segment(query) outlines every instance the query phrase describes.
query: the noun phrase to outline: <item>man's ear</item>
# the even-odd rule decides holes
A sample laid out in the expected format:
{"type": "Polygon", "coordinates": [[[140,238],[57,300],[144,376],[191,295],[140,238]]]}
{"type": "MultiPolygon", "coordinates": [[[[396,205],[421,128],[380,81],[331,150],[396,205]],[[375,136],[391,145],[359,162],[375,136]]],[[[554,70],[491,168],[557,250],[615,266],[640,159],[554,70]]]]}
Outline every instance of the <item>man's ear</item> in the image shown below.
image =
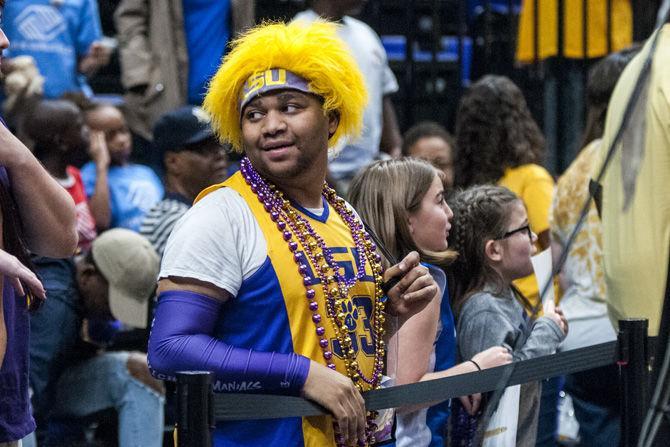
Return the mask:
{"type": "Polygon", "coordinates": [[[331,111],[329,112],[328,113],[328,138],[330,139],[336,132],[339,125],[340,117],[340,115],[338,111],[331,111]]]}
{"type": "Polygon", "coordinates": [[[503,248],[499,242],[495,240],[491,239],[486,241],[484,249],[485,249],[485,256],[492,262],[497,263],[502,260],[503,253],[503,248]]]}
{"type": "Polygon", "coordinates": [[[96,272],[96,268],[92,264],[84,262],[83,260],[83,264],[79,267],[77,272],[78,280],[82,285],[86,286],[89,280],[93,277],[96,272]]]}
{"type": "Polygon", "coordinates": [[[170,151],[166,151],[163,158],[164,163],[166,172],[174,172],[179,170],[179,165],[181,158],[178,152],[170,151]]]}

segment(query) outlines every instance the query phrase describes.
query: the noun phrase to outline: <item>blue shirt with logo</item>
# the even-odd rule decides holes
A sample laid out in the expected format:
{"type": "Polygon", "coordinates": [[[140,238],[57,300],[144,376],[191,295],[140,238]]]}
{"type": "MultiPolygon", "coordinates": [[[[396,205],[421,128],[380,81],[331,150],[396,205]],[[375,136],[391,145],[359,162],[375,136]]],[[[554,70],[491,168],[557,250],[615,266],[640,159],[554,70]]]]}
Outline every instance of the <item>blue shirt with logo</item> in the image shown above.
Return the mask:
{"type": "Polygon", "coordinates": [[[64,93],[71,91],[88,93],[90,90],[83,75],[78,74],[78,61],[87,54],[91,44],[102,37],[98,8],[96,0],[9,0],[4,9],[4,22],[3,29],[10,41],[10,48],[7,52],[8,57],[27,55],[34,57],[38,70],[45,79],[44,94],[45,98],[58,98],[64,93]]]}
{"type": "MultiPolygon", "coordinates": [[[[108,173],[108,181],[110,197],[111,222],[110,227],[120,227],[139,232],[141,224],[146,214],[155,204],[161,200],[164,194],[164,189],[160,180],[153,170],[146,166],[138,164],[129,164],[124,166],[110,166],[108,173]]],[[[95,163],[89,162],[80,170],[87,196],[91,197],[94,193],[96,178],[95,163]]]]}

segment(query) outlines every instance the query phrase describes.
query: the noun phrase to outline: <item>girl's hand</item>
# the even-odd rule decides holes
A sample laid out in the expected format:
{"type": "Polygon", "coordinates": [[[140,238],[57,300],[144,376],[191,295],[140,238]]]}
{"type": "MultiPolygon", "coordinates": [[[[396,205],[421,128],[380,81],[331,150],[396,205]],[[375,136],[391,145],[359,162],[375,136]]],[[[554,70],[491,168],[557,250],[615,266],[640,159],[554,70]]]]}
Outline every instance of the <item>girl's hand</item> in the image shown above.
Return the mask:
{"type": "Polygon", "coordinates": [[[569,330],[569,327],[568,322],[561,308],[556,306],[555,310],[555,314],[559,317],[560,321],[559,326],[565,335],[567,335],[569,330]]]}
{"type": "Polygon", "coordinates": [[[95,164],[97,169],[108,169],[110,162],[110,157],[104,133],[100,131],[95,131],[91,130],[89,154],[95,164]]]}
{"type": "Polygon", "coordinates": [[[481,369],[491,368],[508,364],[512,362],[512,356],[507,348],[500,346],[495,346],[478,353],[471,359],[478,364],[481,369]]]}
{"type": "Polygon", "coordinates": [[[46,293],[42,284],[36,275],[29,269],[20,262],[17,258],[3,250],[0,249],[0,274],[3,274],[19,295],[24,296],[26,295],[23,285],[27,287],[32,294],[43,299],[46,299],[46,293]]]}
{"type": "Polygon", "coordinates": [[[562,309],[556,307],[552,300],[548,300],[544,305],[544,316],[552,319],[560,328],[564,335],[567,335],[568,331],[568,324],[567,320],[564,315],[562,309]]]}
{"type": "Polygon", "coordinates": [[[472,395],[464,396],[459,397],[460,402],[464,408],[470,416],[475,416],[480,406],[481,402],[481,393],[477,393],[472,395]]]}

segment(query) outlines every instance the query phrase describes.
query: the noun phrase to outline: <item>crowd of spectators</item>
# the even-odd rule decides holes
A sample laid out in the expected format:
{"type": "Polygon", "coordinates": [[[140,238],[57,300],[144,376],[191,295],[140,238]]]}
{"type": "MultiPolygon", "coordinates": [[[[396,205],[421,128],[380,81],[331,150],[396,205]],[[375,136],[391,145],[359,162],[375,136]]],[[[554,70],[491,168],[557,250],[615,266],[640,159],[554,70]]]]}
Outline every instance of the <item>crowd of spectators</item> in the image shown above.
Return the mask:
{"type": "MultiPolygon", "coordinates": [[[[254,1],[119,0],[115,12],[116,36],[102,36],[97,0],[7,0],[2,27],[11,44],[9,51],[4,38],[4,125],[0,125],[0,265],[2,293],[0,311],[0,445],[76,446],[81,445],[160,446],[174,419],[170,385],[151,377],[146,354],[160,260],[172,229],[206,187],[222,182],[238,168],[238,157],[214,136],[208,114],[200,108],[208,83],[233,38],[255,22],[254,1]],[[124,95],[113,98],[97,94],[86,81],[108,62],[118,51],[124,95]],[[15,399],[5,404],[4,394],[11,384],[15,399]],[[26,346],[11,345],[16,337],[25,340],[26,346]]],[[[492,252],[477,252],[478,242],[528,236],[533,252],[553,247],[556,260],[573,228],[601,150],[608,102],[621,72],[640,48],[614,53],[593,66],[587,87],[587,120],[582,152],[557,183],[544,166],[546,141],[518,86],[507,77],[487,75],[473,83],[460,98],[453,137],[440,122],[415,122],[402,136],[390,98],[399,88],[377,33],[355,17],[363,1],[313,0],[294,20],[312,22],[320,18],[339,22],[338,35],[348,45],[364,76],[369,98],[361,138],[344,144],[329,164],[328,181],[367,219],[398,258],[414,249],[433,265],[442,293],[420,318],[399,331],[401,351],[396,366],[398,385],[453,374],[488,367],[613,339],[615,331],[607,316],[600,219],[594,205],[555,285],[563,312],[550,306],[538,315],[539,287],[531,269],[512,270],[492,252]],[[431,220],[416,220],[424,198],[436,196],[442,226],[440,237],[430,232],[431,220]],[[508,281],[470,284],[468,275],[485,277],[488,263],[508,281]],[[506,226],[512,218],[518,227],[500,237],[486,231],[506,226]],[[464,257],[482,259],[481,271],[465,265],[464,257]],[[384,227],[390,218],[403,222],[391,229],[384,227]],[[515,344],[499,347],[518,331],[515,344]],[[495,300],[507,303],[492,310],[488,307],[495,300]],[[425,351],[414,349],[428,338],[425,351]],[[483,218],[488,228],[477,229],[483,218]]],[[[521,392],[525,403],[518,436],[527,445],[557,445],[558,398],[561,388],[573,393],[583,445],[616,445],[620,436],[614,369],[606,367],[595,372],[527,385],[521,392]]],[[[398,413],[397,445],[438,445],[444,438],[425,434],[446,426],[450,412],[464,420],[478,412],[480,396],[466,396],[451,411],[448,403],[398,413]]]]}

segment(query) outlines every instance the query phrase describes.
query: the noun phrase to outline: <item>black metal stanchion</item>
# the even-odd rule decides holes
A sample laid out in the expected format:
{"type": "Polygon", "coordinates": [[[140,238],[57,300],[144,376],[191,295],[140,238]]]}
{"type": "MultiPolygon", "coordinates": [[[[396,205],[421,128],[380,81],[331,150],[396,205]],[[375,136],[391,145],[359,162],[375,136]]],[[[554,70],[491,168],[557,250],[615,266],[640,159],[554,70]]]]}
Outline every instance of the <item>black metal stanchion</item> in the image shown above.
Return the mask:
{"type": "Polygon", "coordinates": [[[632,447],[636,445],[642,426],[649,402],[648,390],[649,382],[649,357],[647,339],[648,319],[626,319],[619,321],[619,331],[618,335],[619,353],[617,363],[620,369],[621,411],[621,446],[626,447],[632,447]]]}
{"type": "Polygon", "coordinates": [[[214,425],[211,379],[211,373],[199,371],[177,373],[177,404],[176,447],[212,447],[212,432],[214,425]]]}

